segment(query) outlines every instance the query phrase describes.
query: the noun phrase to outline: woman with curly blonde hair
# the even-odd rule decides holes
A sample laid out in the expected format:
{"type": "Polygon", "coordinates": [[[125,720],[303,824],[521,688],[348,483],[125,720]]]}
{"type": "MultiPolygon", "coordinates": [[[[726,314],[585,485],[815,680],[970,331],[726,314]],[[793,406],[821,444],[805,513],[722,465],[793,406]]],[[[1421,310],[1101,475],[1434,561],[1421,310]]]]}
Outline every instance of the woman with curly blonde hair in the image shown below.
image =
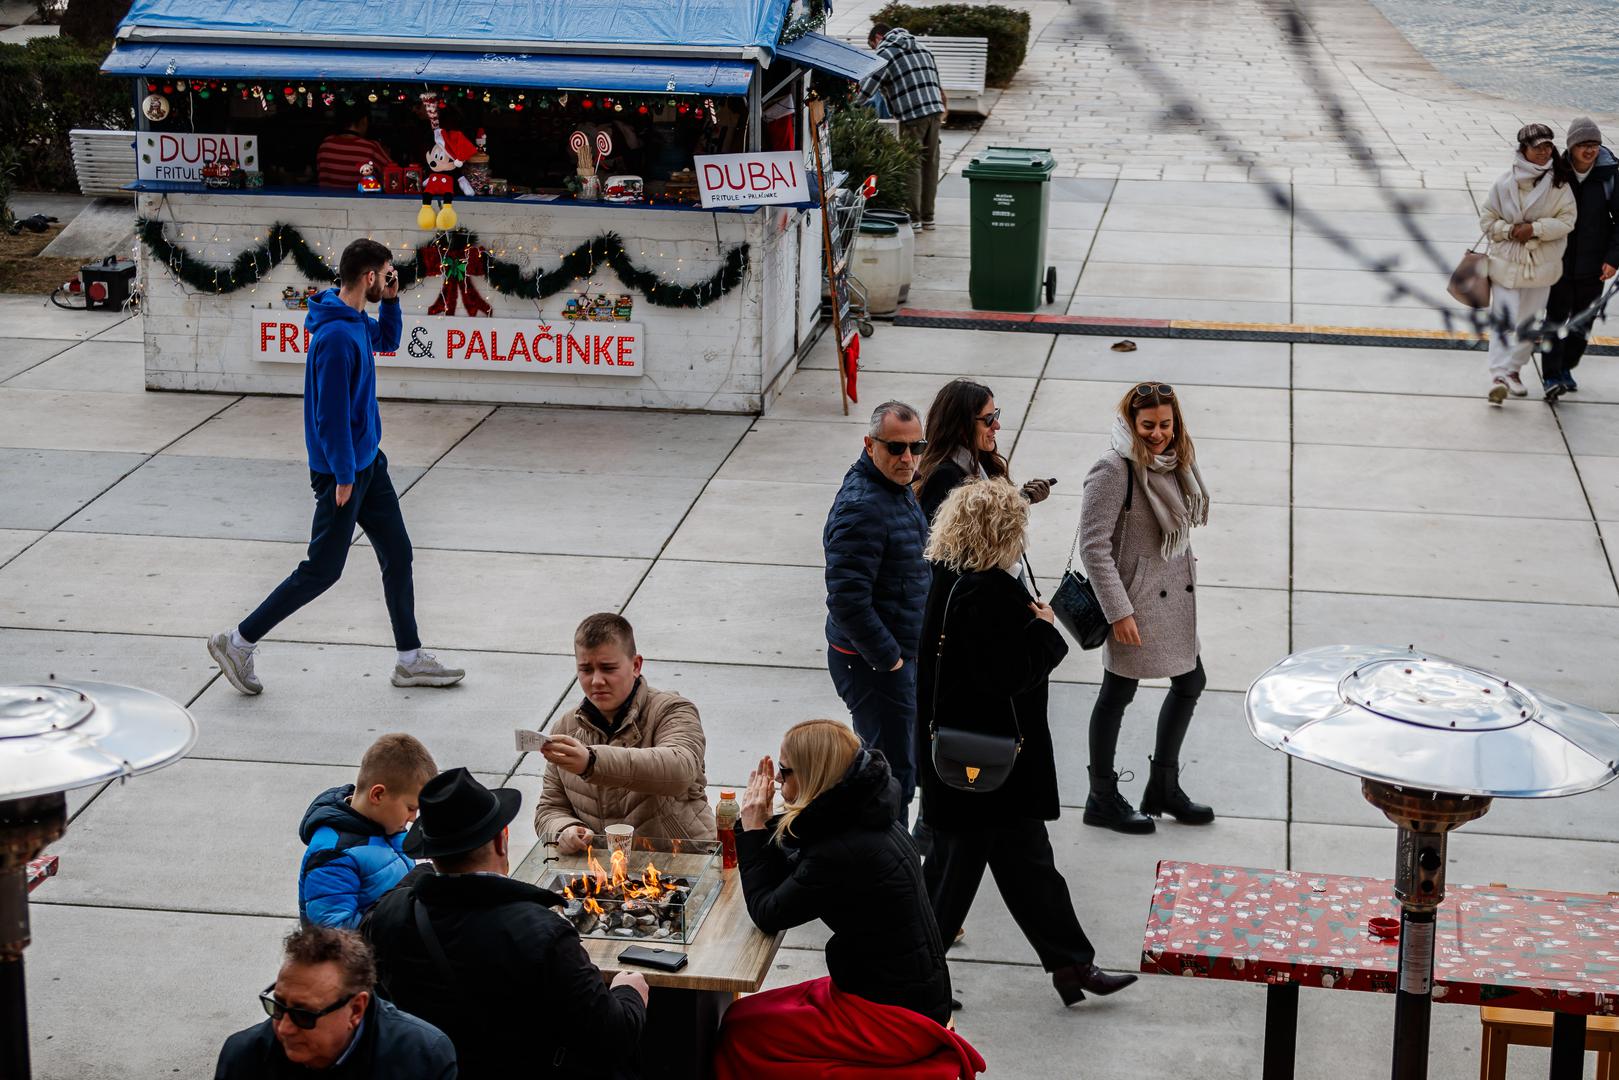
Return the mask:
{"type": "Polygon", "coordinates": [[[1029,502],[1008,480],[970,479],[952,490],[938,510],[926,554],[937,567],[924,618],[918,673],[918,753],[922,791],[922,816],[933,836],[927,871],[933,913],[943,940],[952,941],[967,916],[987,866],[1007,906],[1067,1006],[1084,999],[1085,991],[1106,995],[1135,982],[1135,975],[1112,975],[1095,965],[1095,951],[1079,923],[1067,883],[1056,868],[1046,823],[1059,817],[1058,784],[1047,710],[1048,676],[1067,653],[1067,645],[1055,627],[1052,608],[1032,597],[1015,574],[1025,549],[1029,502]],[[1016,737],[1021,744],[1008,778],[992,791],[963,791],[945,784],[931,762],[934,727],[1016,737]]]}

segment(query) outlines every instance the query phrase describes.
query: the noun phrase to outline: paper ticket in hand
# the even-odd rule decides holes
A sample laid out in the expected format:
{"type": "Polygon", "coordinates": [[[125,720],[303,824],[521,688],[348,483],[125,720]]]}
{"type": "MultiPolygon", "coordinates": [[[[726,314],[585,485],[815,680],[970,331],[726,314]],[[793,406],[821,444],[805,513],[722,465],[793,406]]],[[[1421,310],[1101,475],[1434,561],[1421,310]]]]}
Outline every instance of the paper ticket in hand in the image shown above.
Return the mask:
{"type": "Polygon", "coordinates": [[[519,728],[516,732],[516,749],[520,752],[541,751],[551,738],[548,734],[519,728]]]}

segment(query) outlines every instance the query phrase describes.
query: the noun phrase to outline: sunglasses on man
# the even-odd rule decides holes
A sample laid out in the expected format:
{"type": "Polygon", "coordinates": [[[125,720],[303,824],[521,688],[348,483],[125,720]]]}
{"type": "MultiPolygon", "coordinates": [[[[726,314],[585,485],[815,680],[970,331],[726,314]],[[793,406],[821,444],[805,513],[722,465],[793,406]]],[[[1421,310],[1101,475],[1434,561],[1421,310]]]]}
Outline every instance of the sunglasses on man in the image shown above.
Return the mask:
{"type": "Polygon", "coordinates": [[[915,456],[920,456],[928,446],[928,442],[925,438],[914,442],[878,440],[879,445],[883,446],[891,456],[900,457],[908,450],[915,456]]]}
{"type": "Polygon", "coordinates": [[[290,1006],[274,997],[274,983],[259,995],[262,1006],[273,1022],[279,1022],[283,1016],[289,1018],[296,1027],[306,1031],[314,1029],[320,1019],[340,1009],[350,1002],[357,995],[350,993],[324,1009],[314,1010],[290,1006]]]}

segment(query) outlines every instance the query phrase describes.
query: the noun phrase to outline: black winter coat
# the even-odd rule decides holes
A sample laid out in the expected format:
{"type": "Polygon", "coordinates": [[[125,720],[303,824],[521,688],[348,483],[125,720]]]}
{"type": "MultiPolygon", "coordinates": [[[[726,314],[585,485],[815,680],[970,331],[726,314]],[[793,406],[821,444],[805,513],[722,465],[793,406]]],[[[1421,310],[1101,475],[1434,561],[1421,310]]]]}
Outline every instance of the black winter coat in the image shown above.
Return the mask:
{"type": "Polygon", "coordinates": [[[1047,715],[1048,677],[1067,653],[1067,644],[1054,626],[1035,617],[1029,606],[1034,599],[1013,576],[999,569],[955,575],[942,571],[936,575],[927,605],[918,675],[917,768],[922,791],[922,817],[932,829],[965,832],[1018,819],[1056,820],[1060,811],[1053,745],[1047,715]],[[932,730],[936,700],[938,725],[988,733],[1021,734],[1024,743],[1006,783],[992,792],[962,792],[942,784],[932,765],[932,730]],[[941,628],[947,630],[944,663],[936,657],[941,628]],[[945,628],[945,610],[952,586],[956,588],[945,628]]]}
{"type": "Polygon", "coordinates": [[[639,994],[627,987],[609,990],[599,969],[590,961],[573,926],[549,908],[562,898],[524,882],[493,874],[438,875],[421,866],[378,902],[361,927],[376,952],[379,991],[401,1008],[430,1022],[448,1034],[458,1051],[461,1080],[513,1077],[609,1077],[634,1060],[646,1016],[639,994]],[[454,977],[450,985],[424,947],[415,920],[414,903],[423,903],[454,977]]]}
{"type": "Polygon", "coordinates": [[[1597,278],[1604,264],[1619,267],[1619,159],[1607,148],[1603,146],[1593,167],[1583,182],[1576,180],[1572,186],[1578,214],[1574,230],[1569,235],[1564,254],[1564,278],[1597,278]]]}
{"type": "Polygon", "coordinates": [[[930,527],[934,524],[938,510],[951,491],[968,477],[967,472],[956,461],[948,459],[940,462],[924,483],[918,497],[930,527]]]}
{"type": "Polygon", "coordinates": [[[945,1025],[950,1016],[951,989],[944,948],[924,888],[918,854],[902,821],[898,786],[880,752],[862,750],[840,783],[811,801],[797,817],[783,848],[772,841],[774,826],[738,832],[738,859],[749,916],[761,930],[773,934],[819,919],[833,931],[825,950],[828,971],[837,989],[879,1003],[904,1007],[945,1025]]]}
{"type": "Polygon", "coordinates": [[[825,633],[831,646],[856,653],[875,670],[889,671],[900,658],[915,659],[924,608],[931,573],[923,557],[928,533],[928,521],[910,488],[896,484],[883,475],[866,453],[847,472],[827,518],[823,532],[828,615],[825,633]]]}
{"type": "Polygon", "coordinates": [[[457,1080],[456,1050],[447,1037],[435,1027],[373,995],[357,1043],[342,1063],[326,1070],[312,1070],[287,1061],[269,1019],[230,1036],[221,1049],[214,1080],[293,1080],[299,1078],[330,1080],[457,1080]]]}

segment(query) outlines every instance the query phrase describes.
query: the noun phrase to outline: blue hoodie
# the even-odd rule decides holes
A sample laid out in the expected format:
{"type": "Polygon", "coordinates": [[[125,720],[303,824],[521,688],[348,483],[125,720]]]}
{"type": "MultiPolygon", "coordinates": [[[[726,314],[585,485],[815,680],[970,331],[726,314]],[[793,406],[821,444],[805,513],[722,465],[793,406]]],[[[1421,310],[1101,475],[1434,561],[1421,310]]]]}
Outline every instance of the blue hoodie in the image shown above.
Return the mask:
{"type": "Polygon", "coordinates": [[[347,305],[333,287],[311,298],[304,326],[310,335],[306,366],[304,422],[310,470],[334,476],[338,484],[353,484],[356,472],[373,463],[379,445],[381,425],[376,393],[374,352],[397,352],[401,337],[402,317],[398,300],[381,302],[377,320],[347,305]]]}
{"type": "Polygon", "coordinates": [[[299,837],[307,846],[300,870],[299,891],[300,920],[306,924],[352,929],[358,927],[364,914],[415,866],[415,861],[402,853],[401,846],[407,830],[387,836],[378,824],[360,814],[347,801],[354,791],[353,784],[325,790],[312,801],[299,828],[299,837]]]}

